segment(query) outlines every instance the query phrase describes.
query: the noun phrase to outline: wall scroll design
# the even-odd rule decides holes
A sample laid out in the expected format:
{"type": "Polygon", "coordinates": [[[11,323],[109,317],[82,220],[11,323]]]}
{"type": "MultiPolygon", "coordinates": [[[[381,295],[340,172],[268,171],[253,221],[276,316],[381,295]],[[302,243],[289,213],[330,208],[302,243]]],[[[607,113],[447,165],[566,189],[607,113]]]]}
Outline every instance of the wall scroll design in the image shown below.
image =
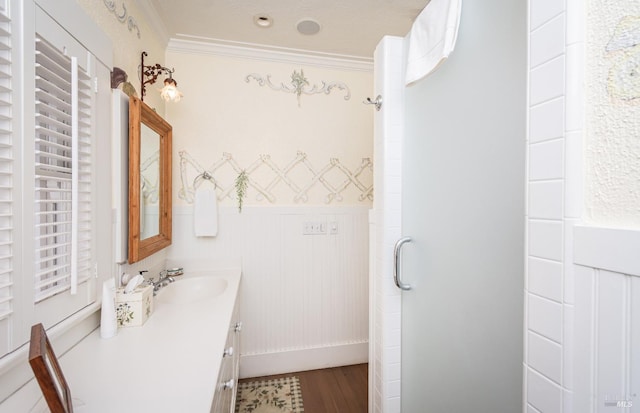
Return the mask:
{"type": "Polygon", "coordinates": [[[640,16],[625,16],[618,23],[611,38],[605,48],[605,52],[614,60],[609,72],[607,87],[610,96],[615,99],[630,104],[636,104],[640,103],[640,16]]]}
{"type": "Polygon", "coordinates": [[[256,201],[266,200],[271,203],[276,203],[276,197],[273,191],[277,185],[283,184],[293,192],[293,202],[308,202],[308,192],[315,186],[319,184],[326,190],[325,203],[344,200],[342,194],[349,186],[354,186],[360,193],[358,197],[358,201],[373,200],[373,185],[362,183],[361,176],[364,171],[373,171],[373,164],[370,158],[363,158],[360,165],[352,170],[343,165],[337,158],[331,158],[329,163],[319,169],[315,168],[308,159],[306,153],[299,151],[293,160],[283,167],[276,164],[269,155],[260,155],[255,161],[245,168],[241,167],[230,153],[224,153],[221,159],[213,163],[209,168],[205,168],[186,151],[179,151],[181,186],[178,192],[178,197],[189,203],[193,203],[195,191],[206,178],[214,183],[218,191],[218,199],[235,199],[235,193],[234,178],[226,182],[221,182],[221,168],[226,167],[231,168],[236,175],[245,170],[248,186],[257,192],[256,201]],[[301,185],[294,182],[290,175],[306,170],[305,174],[311,173],[311,178],[301,185]],[[261,169],[261,176],[271,175],[267,184],[261,184],[256,176],[261,169]],[[190,179],[189,169],[194,171],[191,175],[196,174],[195,178],[190,179]],[[340,182],[335,182],[335,175],[340,176],[340,182]],[[334,183],[330,178],[331,171],[334,183]]]}
{"type": "Polygon", "coordinates": [[[127,16],[127,11],[126,7],[124,3],[122,3],[122,13],[119,14],[116,9],[117,9],[115,0],[103,0],[104,4],[108,10],[112,12],[118,20],[122,23],[127,23],[128,30],[131,31],[136,30],[138,39],[141,37],[139,28],[137,22],[133,16],[127,16]]]}
{"type": "Polygon", "coordinates": [[[261,86],[267,85],[273,90],[296,94],[298,101],[298,107],[300,107],[302,94],[311,95],[323,93],[329,95],[334,88],[345,92],[344,100],[349,100],[351,96],[350,90],[346,84],[342,82],[328,82],[322,81],[320,86],[314,84],[311,88],[309,81],[304,75],[302,68],[299,73],[294,70],[291,76],[291,81],[289,85],[282,82],[278,85],[274,84],[271,80],[271,75],[262,76],[256,73],[251,73],[245,77],[245,81],[249,84],[252,78],[261,86]]]}

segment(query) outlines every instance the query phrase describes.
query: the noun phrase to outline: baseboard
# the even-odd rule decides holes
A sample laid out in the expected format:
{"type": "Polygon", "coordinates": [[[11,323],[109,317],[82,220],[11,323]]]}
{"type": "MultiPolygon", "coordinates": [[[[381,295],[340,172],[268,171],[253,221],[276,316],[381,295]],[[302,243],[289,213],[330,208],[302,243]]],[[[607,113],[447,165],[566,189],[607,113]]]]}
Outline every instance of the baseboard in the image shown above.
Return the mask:
{"type": "Polygon", "coordinates": [[[271,353],[241,355],[240,364],[240,378],[258,377],[293,372],[327,368],[364,363],[368,363],[368,342],[356,343],[305,349],[297,349],[271,353]]]}

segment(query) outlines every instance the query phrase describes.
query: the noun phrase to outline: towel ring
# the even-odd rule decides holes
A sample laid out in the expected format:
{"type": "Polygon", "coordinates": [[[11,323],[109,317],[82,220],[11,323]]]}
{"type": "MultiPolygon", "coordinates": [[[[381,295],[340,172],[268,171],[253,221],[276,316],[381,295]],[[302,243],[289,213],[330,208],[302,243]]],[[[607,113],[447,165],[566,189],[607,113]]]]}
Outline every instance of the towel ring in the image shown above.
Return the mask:
{"type": "Polygon", "coordinates": [[[210,181],[214,186],[214,189],[217,189],[217,184],[212,176],[209,172],[205,171],[204,172],[198,175],[194,178],[193,185],[194,191],[195,189],[196,183],[200,178],[206,180],[210,181]]]}

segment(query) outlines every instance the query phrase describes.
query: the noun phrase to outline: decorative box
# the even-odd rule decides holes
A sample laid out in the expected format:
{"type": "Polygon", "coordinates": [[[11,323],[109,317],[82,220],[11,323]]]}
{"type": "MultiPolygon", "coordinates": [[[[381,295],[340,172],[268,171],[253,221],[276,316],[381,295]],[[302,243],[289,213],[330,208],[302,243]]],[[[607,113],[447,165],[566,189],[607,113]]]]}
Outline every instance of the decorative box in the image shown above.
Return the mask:
{"type": "Polygon", "coordinates": [[[116,312],[118,327],[142,326],[151,315],[154,309],[153,302],[153,287],[150,285],[140,285],[128,294],[124,294],[124,288],[117,289],[116,294],[116,312]]]}

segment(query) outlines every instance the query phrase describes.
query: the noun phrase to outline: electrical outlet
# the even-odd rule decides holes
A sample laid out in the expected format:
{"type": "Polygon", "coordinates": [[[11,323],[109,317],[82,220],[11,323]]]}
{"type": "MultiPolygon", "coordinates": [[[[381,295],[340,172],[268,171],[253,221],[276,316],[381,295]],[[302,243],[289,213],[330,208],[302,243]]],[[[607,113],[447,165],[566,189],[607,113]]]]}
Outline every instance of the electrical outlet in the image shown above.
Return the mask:
{"type": "Polygon", "coordinates": [[[327,230],[327,226],[326,222],[308,221],[303,223],[303,235],[322,235],[326,234],[327,230]]]}

